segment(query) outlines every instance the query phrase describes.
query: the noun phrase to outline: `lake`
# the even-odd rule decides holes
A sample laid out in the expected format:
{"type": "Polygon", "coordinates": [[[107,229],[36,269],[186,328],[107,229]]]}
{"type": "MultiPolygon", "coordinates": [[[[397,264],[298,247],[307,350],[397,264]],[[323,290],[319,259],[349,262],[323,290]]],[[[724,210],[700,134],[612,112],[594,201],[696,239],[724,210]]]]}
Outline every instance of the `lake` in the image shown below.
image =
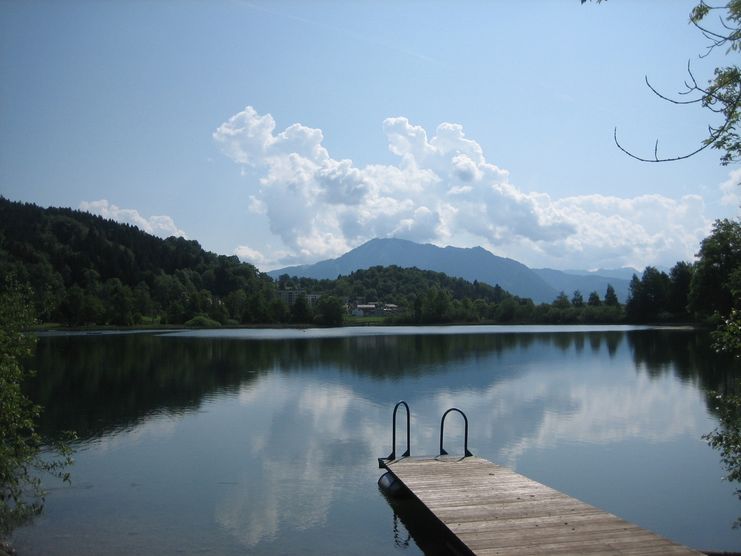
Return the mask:
{"type": "MultiPolygon", "coordinates": [[[[690,547],[705,550],[741,550],[741,530],[731,528],[741,511],[734,484],[724,482],[719,455],[700,438],[717,425],[711,391],[727,389],[738,374],[738,364],[711,351],[708,334],[688,329],[609,327],[376,327],[309,330],[235,330],[41,335],[33,365],[39,372],[29,391],[45,408],[40,431],[50,439],[72,429],[78,433],[71,486],[50,482],[44,515],[14,533],[13,542],[20,554],[429,554],[440,553],[435,533],[408,502],[388,501],[377,487],[377,459],[391,452],[391,417],[394,404],[403,398],[411,405],[411,455],[435,454],[438,449],[440,416],[450,407],[462,408],[469,418],[470,451],[690,547]]],[[[453,414],[446,422],[446,448],[451,454],[463,451],[462,421],[453,414]]]]}

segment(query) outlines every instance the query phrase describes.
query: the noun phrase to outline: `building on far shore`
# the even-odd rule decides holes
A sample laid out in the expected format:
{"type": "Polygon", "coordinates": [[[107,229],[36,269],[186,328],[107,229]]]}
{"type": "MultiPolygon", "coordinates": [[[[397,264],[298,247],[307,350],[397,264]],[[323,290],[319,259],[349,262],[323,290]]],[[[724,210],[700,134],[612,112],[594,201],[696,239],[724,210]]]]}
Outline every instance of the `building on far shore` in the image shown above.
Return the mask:
{"type": "Polygon", "coordinates": [[[309,306],[314,306],[320,297],[320,295],[316,294],[308,293],[304,290],[278,290],[278,295],[281,301],[287,304],[289,307],[293,305],[299,297],[304,296],[306,299],[309,306]]]}
{"type": "Polygon", "coordinates": [[[371,302],[367,303],[357,304],[351,308],[351,314],[358,317],[369,316],[387,316],[398,311],[398,306],[394,304],[389,304],[381,302],[371,302]]]}
{"type": "MultiPolygon", "coordinates": [[[[370,316],[388,316],[399,311],[398,305],[390,303],[386,303],[378,301],[360,302],[349,302],[345,298],[343,305],[347,313],[357,317],[370,316]]],[[[285,290],[277,290],[278,298],[290,307],[294,305],[298,298],[304,296],[309,306],[314,307],[322,296],[320,294],[308,293],[304,290],[298,289],[289,289],[285,290]]]]}

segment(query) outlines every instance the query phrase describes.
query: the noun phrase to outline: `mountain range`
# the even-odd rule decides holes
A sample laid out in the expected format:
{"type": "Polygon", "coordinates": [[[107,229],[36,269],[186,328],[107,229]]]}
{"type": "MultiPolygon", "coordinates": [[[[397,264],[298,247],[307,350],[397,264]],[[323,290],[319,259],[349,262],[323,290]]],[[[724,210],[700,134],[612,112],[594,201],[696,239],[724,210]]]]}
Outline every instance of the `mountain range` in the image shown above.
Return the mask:
{"type": "Polygon", "coordinates": [[[337,258],[321,261],[314,264],[287,267],[267,272],[271,277],[276,278],[283,274],[318,279],[334,279],[341,275],[347,275],[356,270],[379,266],[416,267],[423,270],[431,270],[472,281],[476,280],[493,285],[497,284],[514,295],[531,298],[535,303],[550,303],[563,290],[570,298],[574,291],[579,290],[586,300],[590,292],[595,291],[603,298],[608,284],[612,285],[621,303],[627,299],[630,279],[634,273],[641,275],[637,270],[629,268],[599,271],[563,271],[551,269],[532,269],[515,260],[497,256],[481,247],[463,248],[447,246],[443,248],[429,244],[420,244],[407,240],[391,238],[375,238],[337,258]]]}

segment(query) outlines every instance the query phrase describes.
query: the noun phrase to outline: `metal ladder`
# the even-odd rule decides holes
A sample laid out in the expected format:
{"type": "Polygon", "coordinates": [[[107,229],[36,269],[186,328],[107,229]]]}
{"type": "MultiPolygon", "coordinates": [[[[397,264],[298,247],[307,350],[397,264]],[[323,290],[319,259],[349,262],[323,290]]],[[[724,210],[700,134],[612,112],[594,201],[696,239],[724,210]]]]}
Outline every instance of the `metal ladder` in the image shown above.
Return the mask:
{"type": "MultiPolygon", "coordinates": [[[[406,413],[406,451],[401,455],[399,459],[411,456],[410,443],[410,424],[411,418],[409,406],[404,400],[398,402],[394,407],[392,418],[392,451],[386,458],[378,458],[379,468],[386,468],[386,464],[397,459],[396,454],[396,423],[397,413],[400,406],[404,406],[406,413]]],[[[443,445],[445,418],[452,412],[457,412],[464,418],[464,457],[472,457],[473,455],[468,448],[468,419],[464,412],[458,408],[453,407],[445,411],[441,419],[440,426],[440,435],[439,456],[448,455],[443,445]]]]}

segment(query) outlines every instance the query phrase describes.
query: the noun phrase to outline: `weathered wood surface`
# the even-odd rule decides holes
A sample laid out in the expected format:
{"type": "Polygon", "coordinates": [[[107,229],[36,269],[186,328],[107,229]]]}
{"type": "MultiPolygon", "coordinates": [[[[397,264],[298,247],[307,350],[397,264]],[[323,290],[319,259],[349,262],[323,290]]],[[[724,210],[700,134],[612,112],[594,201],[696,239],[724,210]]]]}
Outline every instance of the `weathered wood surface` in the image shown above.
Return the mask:
{"type": "Polygon", "coordinates": [[[701,554],[680,545],[503,467],[480,458],[416,458],[412,457],[385,463],[387,469],[407,486],[412,493],[473,553],[481,556],[498,555],[566,554],[646,555],[673,554],[701,554]]]}

